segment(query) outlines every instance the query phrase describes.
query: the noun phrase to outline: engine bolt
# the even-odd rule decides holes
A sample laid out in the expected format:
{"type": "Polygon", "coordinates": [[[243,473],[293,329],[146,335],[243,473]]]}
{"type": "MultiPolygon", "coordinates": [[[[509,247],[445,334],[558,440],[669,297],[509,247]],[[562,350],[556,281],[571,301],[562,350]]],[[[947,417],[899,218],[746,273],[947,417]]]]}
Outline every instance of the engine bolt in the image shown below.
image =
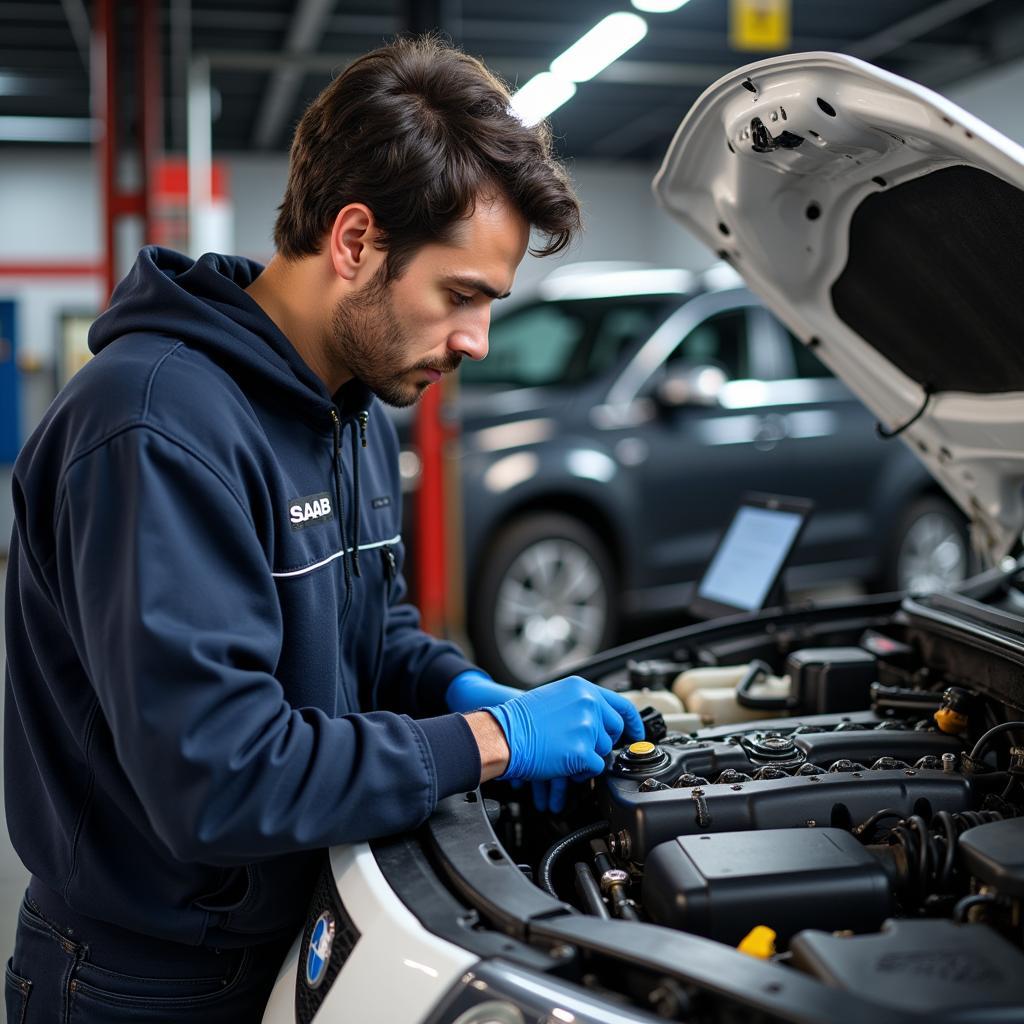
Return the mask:
{"type": "Polygon", "coordinates": [[[730,787],[732,791],[738,791],[742,790],[742,786],[739,784],[735,784],[730,787]]]}
{"type": "Polygon", "coordinates": [[[608,869],[601,875],[600,882],[601,888],[603,892],[607,893],[610,888],[627,884],[629,879],[629,875],[626,871],[619,869],[608,869]]]}
{"type": "Polygon", "coordinates": [[[955,772],[957,757],[955,753],[944,753],[942,756],[942,763],[943,771],[947,773],[955,772]]]}
{"type": "Polygon", "coordinates": [[[607,840],[610,849],[612,853],[626,860],[629,859],[631,848],[630,836],[627,830],[622,830],[609,836],[607,840]]]}

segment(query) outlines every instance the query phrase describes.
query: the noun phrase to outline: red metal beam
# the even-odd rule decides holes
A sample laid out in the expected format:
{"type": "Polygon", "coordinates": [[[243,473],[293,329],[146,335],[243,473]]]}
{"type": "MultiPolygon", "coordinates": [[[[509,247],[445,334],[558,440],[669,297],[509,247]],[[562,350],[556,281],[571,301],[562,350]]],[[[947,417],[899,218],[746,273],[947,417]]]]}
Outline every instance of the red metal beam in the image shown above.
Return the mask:
{"type": "Polygon", "coordinates": [[[441,417],[442,395],[440,385],[427,388],[418,405],[414,430],[414,443],[421,461],[421,476],[415,498],[416,519],[415,544],[417,596],[423,629],[431,634],[444,635],[446,623],[447,568],[444,469],[445,432],[441,417]]]}
{"type": "Polygon", "coordinates": [[[115,0],[96,0],[94,26],[96,64],[92,81],[95,115],[101,126],[98,159],[101,189],[103,225],[103,278],[107,298],[112,294],[117,278],[116,221],[125,216],[142,217],[144,224],[144,243],[156,238],[152,192],[163,143],[162,77],[160,53],[160,22],[157,0],[136,0],[134,26],[136,63],[135,70],[139,112],[136,140],[139,177],[143,186],[137,191],[124,191],[119,184],[118,159],[121,113],[118,101],[118,74],[119,58],[127,47],[119,47],[117,16],[122,6],[115,0]]]}
{"type": "Polygon", "coordinates": [[[139,145],[140,177],[142,184],[142,214],[144,221],[144,243],[153,243],[156,238],[153,197],[156,170],[163,148],[163,113],[162,98],[161,29],[156,0],[138,0],[137,44],[136,49],[138,57],[136,71],[137,93],[140,97],[139,145]]]}
{"type": "Polygon", "coordinates": [[[115,251],[115,232],[117,179],[117,140],[118,110],[117,106],[115,0],[96,0],[94,26],[95,40],[94,53],[98,61],[93,73],[93,93],[97,119],[101,126],[101,138],[98,156],[102,199],[103,225],[103,269],[106,301],[112,293],[116,282],[115,251]]]}

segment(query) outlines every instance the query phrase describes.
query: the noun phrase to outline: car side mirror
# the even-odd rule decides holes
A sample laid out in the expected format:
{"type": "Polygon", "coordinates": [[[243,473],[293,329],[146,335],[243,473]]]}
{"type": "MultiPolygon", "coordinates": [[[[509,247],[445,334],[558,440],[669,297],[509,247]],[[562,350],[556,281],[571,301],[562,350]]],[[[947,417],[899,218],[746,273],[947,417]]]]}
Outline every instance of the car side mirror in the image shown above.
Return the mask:
{"type": "Polygon", "coordinates": [[[655,395],[659,405],[666,409],[675,409],[688,406],[709,407],[717,405],[722,390],[728,380],[726,373],[718,366],[710,365],[699,365],[667,371],[656,389],[655,395]]]}

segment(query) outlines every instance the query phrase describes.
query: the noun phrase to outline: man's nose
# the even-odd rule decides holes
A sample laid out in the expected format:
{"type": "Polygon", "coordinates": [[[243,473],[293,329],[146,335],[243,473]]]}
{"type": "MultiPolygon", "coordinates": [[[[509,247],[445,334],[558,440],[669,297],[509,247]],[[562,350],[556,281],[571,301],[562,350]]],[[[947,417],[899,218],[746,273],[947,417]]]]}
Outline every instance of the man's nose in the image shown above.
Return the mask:
{"type": "Polygon", "coordinates": [[[469,358],[478,361],[484,359],[488,352],[489,313],[477,322],[473,327],[456,331],[449,337],[448,348],[469,358]]]}

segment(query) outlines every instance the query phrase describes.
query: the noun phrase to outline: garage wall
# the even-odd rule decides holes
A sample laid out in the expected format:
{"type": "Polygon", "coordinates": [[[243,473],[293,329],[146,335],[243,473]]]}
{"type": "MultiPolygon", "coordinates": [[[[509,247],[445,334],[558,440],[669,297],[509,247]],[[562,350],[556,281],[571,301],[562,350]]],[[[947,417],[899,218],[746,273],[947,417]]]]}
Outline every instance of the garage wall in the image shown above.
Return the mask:
{"type": "MultiPolygon", "coordinates": [[[[90,153],[49,148],[7,149],[0,164],[0,262],[96,262],[100,251],[100,218],[95,163],[90,153]]],[[[700,270],[714,259],[699,242],[659,212],[649,192],[655,165],[575,161],[570,168],[584,207],[586,229],[567,254],[542,260],[527,256],[517,276],[516,292],[520,295],[559,264],[583,260],[642,260],[700,270]]],[[[17,278],[0,275],[0,298],[14,298],[18,305],[20,351],[38,368],[23,377],[22,410],[23,434],[29,433],[52,398],[59,313],[99,308],[101,283],[89,278],[17,278]]],[[[272,224],[288,172],[286,155],[227,156],[234,209],[235,251],[263,262],[272,254],[272,224]]],[[[946,95],[1024,145],[1024,61],[1019,61],[947,88],[946,95]]],[[[9,469],[0,465],[0,557],[5,552],[11,526],[9,469]]],[[[129,224],[124,240],[125,271],[139,241],[129,224]]]]}
{"type": "MultiPolygon", "coordinates": [[[[582,237],[565,255],[540,261],[529,256],[520,269],[516,282],[519,291],[561,263],[601,259],[645,260],[701,270],[714,257],[681,228],[668,224],[657,210],[649,189],[657,166],[636,164],[628,165],[580,161],[570,165],[575,184],[584,206],[586,229],[582,237]]],[[[235,209],[235,239],[237,252],[265,262],[272,251],[271,234],[276,208],[282,196],[287,172],[287,158],[241,156],[230,159],[232,195],[235,209]]]]}
{"type": "Polygon", "coordinates": [[[1004,66],[948,88],[944,92],[951,100],[980,117],[1018,143],[1024,144],[1024,60],[1004,66]]]}

